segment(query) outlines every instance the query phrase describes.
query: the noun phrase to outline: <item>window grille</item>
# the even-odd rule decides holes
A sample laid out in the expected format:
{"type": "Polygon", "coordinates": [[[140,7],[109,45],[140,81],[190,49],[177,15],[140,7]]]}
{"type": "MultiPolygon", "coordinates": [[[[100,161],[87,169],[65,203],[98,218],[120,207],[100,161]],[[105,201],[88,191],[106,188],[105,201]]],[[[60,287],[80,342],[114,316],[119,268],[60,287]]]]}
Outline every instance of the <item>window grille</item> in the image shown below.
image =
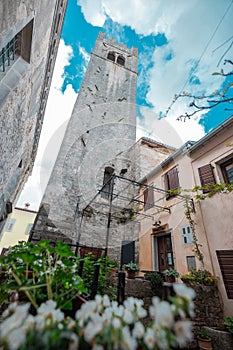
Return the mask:
{"type": "Polygon", "coordinates": [[[20,49],[21,51],[20,45],[21,41],[20,34],[19,32],[5,47],[3,47],[0,53],[0,72],[5,72],[7,67],[9,67],[17,58],[20,54],[20,49]]]}

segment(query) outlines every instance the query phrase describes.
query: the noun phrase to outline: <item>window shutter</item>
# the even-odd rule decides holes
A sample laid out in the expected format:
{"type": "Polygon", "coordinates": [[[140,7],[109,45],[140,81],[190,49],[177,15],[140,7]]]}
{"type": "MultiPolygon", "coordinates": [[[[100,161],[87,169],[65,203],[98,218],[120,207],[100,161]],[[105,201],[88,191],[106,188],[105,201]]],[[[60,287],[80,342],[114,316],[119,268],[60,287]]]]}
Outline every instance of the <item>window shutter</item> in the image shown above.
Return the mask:
{"type": "MultiPolygon", "coordinates": [[[[167,172],[165,176],[165,189],[168,190],[175,190],[179,189],[179,182],[178,171],[177,167],[175,167],[167,172]]],[[[177,196],[176,195],[176,193],[170,193],[168,192],[166,196],[167,200],[168,199],[171,197],[177,196]]]]}
{"type": "Polygon", "coordinates": [[[217,255],[219,264],[223,279],[228,298],[231,299],[233,299],[233,250],[218,250],[216,251],[217,255]]]}
{"type": "Polygon", "coordinates": [[[179,188],[179,182],[178,173],[178,169],[176,168],[172,168],[174,169],[171,169],[168,173],[169,189],[171,190],[175,190],[179,188]]]}
{"type": "MultiPolygon", "coordinates": [[[[199,168],[198,169],[200,179],[201,183],[201,186],[204,186],[214,184],[216,183],[213,171],[213,168],[211,164],[208,164],[199,168]]],[[[210,186],[207,190],[207,188],[203,190],[203,193],[207,193],[211,191],[214,188],[210,186]]]]}
{"type": "Polygon", "coordinates": [[[152,208],[152,207],[154,203],[154,193],[153,188],[148,187],[148,188],[145,189],[144,194],[144,210],[148,210],[148,209],[152,208]]]}

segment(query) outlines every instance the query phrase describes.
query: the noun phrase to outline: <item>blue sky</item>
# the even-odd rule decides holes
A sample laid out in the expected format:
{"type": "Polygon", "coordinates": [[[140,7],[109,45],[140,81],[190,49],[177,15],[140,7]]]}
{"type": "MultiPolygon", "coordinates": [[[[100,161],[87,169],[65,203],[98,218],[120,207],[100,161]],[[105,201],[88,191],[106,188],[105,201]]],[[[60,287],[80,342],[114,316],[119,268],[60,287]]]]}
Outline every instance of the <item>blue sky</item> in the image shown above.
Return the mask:
{"type": "Polygon", "coordinates": [[[59,149],[67,123],[72,111],[88,62],[90,53],[93,49],[99,30],[104,31],[107,37],[113,37],[120,43],[125,43],[129,47],[135,46],[139,49],[137,101],[137,137],[147,136],[163,143],[178,147],[188,140],[197,140],[232,114],[232,111],[224,111],[225,106],[221,105],[210,111],[197,114],[190,120],[184,123],[177,121],[177,117],[187,111],[192,111],[189,107],[190,99],[181,98],[172,103],[175,94],[185,91],[196,95],[212,93],[224,85],[224,78],[219,76],[213,76],[212,73],[220,70],[223,65],[217,66],[224,53],[228,50],[225,58],[232,59],[233,49],[233,32],[232,28],[233,8],[233,0],[126,0],[68,0],[68,5],[51,86],[44,119],[43,127],[36,159],[33,171],[17,204],[23,208],[25,202],[31,202],[30,209],[37,210],[59,149]],[[169,106],[171,107],[167,116],[163,117],[169,106]]]}
{"type": "MultiPolygon", "coordinates": [[[[124,15],[125,3],[121,1],[114,2],[101,0],[69,0],[62,36],[66,45],[72,46],[73,57],[64,71],[64,82],[62,87],[63,93],[69,83],[77,93],[81,83],[87,63],[87,56],[84,58],[83,52],[87,55],[92,51],[99,30],[105,31],[107,37],[113,37],[130,47],[135,46],[139,51],[137,102],[138,106],[144,106],[149,108],[148,113],[153,112],[153,118],[158,119],[163,116],[167,108],[171,104],[174,94],[178,94],[183,86],[188,91],[198,94],[210,93],[211,87],[220,88],[223,80],[212,76],[213,71],[217,71],[216,63],[227,48],[227,44],[217,51],[214,56],[213,51],[233,34],[231,28],[231,20],[233,12],[232,0],[215,1],[209,0],[191,0],[188,7],[184,0],[171,1],[149,0],[144,1],[136,0],[127,2],[126,16],[124,15]],[[172,94],[168,87],[166,102],[161,104],[159,100],[156,101],[156,93],[162,81],[162,77],[155,73],[163,62],[168,69],[174,88],[172,94]],[[183,39],[184,59],[179,61],[179,55],[182,55],[182,30],[186,32],[183,39]],[[163,58],[156,62],[156,54],[160,46],[163,58]],[[186,66],[183,70],[173,65],[169,66],[169,61],[186,66]],[[173,9],[177,12],[175,19],[169,23],[173,9]],[[187,36],[190,32],[191,39],[187,47],[187,36]],[[188,16],[194,17],[192,22],[188,24],[188,16]],[[146,15],[151,11],[148,26],[146,15]],[[181,36],[179,42],[176,38],[175,30],[177,30],[177,36],[181,36]],[[153,79],[153,74],[158,77],[157,81],[153,79]],[[115,11],[123,6],[124,10],[115,11]],[[158,24],[162,16],[163,22],[158,24]],[[141,26],[136,24],[142,21],[141,26]],[[174,34],[169,33],[174,29],[174,34]],[[170,11],[167,9],[173,5],[170,11]],[[205,68],[205,74],[201,73],[205,68]],[[199,59],[203,54],[202,61],[199,59]],[[195,20],[199,19],[200,24],[195,20]],[[190,56],[186,53],[190,52],[190,56]]],[[[197,127],[193,134],[188,134],[189,138],[196,140],[230,116],[229,112],[225,112],[223,105],[195,119],[197,127]]],[[[174,121],[179,112],[191,111],[188,107],[189,99],[184,105],[184,101],[179,100],[174,106],[174,118],[171,126],[177,130],[182,127],[174,121]]],[[[138,107],[139,124],[143,122],[142,110],[138,107]]],[[[168,79],[167,74],[164,78],[163,95],[168,79]]],[[[153,137],[153,132],[148,131],[153,137]]]]}

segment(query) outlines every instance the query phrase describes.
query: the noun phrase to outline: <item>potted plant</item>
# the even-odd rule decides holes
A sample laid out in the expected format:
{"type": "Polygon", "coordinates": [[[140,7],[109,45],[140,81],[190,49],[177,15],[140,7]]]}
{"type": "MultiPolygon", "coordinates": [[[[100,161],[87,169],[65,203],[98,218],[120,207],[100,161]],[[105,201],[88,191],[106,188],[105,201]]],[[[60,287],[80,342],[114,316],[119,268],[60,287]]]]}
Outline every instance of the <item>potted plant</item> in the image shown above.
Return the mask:
{"type": "Polygon", "coordinates": [[[229,332],[233,333],[233,316],[229,317],[226,317],[224,321],[224,324],[226,328],[229,332]]]}
{"type": "Polygon", "coordinates": [[[203,328],[201,328],[197,333],[197,337],[199,348],[202,350],[212,349],[211,343],[211,339],[208,334],[206,330],[203,328]]]}
{"type": "Polygon", "coordinates": [[[163,273],[165,277],[165,279],[167,282],[174,283],[176,279],[179,275],[179,273],[174,269],[167,269],[163,271],[163,273]]]}
{"type": "Polygon", "coordinates": [[[139,265],[131,261],[131,262],[128,263],[123,265],[123,267],[127,272],[127,277],[130,279],[134,279],[136,274],[136,272],[140,271],[139,265]]]}

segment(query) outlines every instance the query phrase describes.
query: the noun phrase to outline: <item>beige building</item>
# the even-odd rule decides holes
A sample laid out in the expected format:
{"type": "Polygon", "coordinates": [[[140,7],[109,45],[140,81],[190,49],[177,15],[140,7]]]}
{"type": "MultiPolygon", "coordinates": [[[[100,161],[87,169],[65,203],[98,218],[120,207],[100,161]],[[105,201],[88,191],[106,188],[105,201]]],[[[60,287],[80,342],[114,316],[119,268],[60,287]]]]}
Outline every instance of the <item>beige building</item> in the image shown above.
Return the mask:
{"type": "Polygon", "coordinates": [[[17,208],[17,207],[13,209],[13,212],[8,216],[3,231],[0,237],[0,253],[3,248],[7,248],[16,244],[20,241],[27,241],[36,216],[37,212],[26,208],[17,208]]]}
{"type": "Polygon", "coordinates": [[[31,0],[1,0],[0,5],[0,47],[0,162],[0,230],[4,226],[7,216],[11,211],[15,200],[32,169],[36,153],[43,120],[46,103],[50,86],[64,17],[67,4],[67,0],[45,0],[41,1],[31,0]]]}
{"type": "MultiPolygon", "coordinates": [[[[140,181],[149,187],[142,186],[141,190],[145,202],[143,210],[149,216],[141,219],[139,246],[139,258],[141,270],[155,270],[162,271],[168,268],[174,268],[181,274],[186,273],[193,268],[201,268],[202,264],[194,253],[193,234],[190,224],[185,214],[186,199],[187,193],[194,198],[194,194],[190,191],[187,192],[183,189],[191,189],[195,186],[204,186],[215,183],[233,183],[233,116],[196,143],[188,142],[156,167],[140,181]]],[[[224,193],[220,192],[202,201],[187,201],[195,210],[193,217],[196,223],[196,232],[201,251],[204,256],[204,268],[216,275],[224,307],[224,315],[232,315],[233,311],[233,233],[232,229],[233,219],[232,213],[233,193],[224,193]]],[[[208,194],[208,188],[203,193],[208,194]]]]}

